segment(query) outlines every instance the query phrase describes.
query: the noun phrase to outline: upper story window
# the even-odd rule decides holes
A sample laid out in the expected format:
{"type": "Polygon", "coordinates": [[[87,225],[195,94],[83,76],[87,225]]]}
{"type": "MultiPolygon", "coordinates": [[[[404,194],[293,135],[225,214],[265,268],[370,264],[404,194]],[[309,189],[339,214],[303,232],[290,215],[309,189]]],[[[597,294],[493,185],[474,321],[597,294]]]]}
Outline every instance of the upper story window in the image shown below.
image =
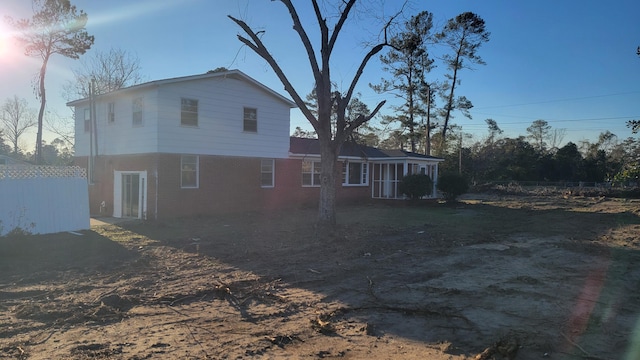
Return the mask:
{"type": "Polygon", "coordinates": [[[91,117],[90,113],[91,113],[89,108],[85,108],[83,112],[84,128],[84,132],[90,132],[91,130],[91,117]]]}
{"type": "Polygon", "coordinates": [[[343,185],[368,185],[368,168],[367,163],[361,162],[343,162],[343,185]]]}
{"type": "Polygon", "coordinates": [[[141,97],[133,99],[132,108],[132,124],[135,126],[141,126],[143,123],[143,114],[144,104],[143,99],[144,98],[141,97]]]}
{"type": "Polygon", "coordinates": [[[262,159],[261,162],[261,187],[265,188],[269,188],[274,187],[274,175],[275,163],[274,159],[262,159]]]}
{"type": "Polygon", "coordinates": [[[182,98],[181,101],[181,125],[190,126],[198,126],[198,100],[182,98]]]}
{"type": "Polygon", "coordinates": [[[199,159],[197,155],[183,155],[181,158],[181,188],[199,188],[199,159]]]}
{"type": "Polygon", "coordinates": [[[257,109],[253,108],[244,108],[243,131],[248,132],[257,132],[257,109]]]}
{"type": "Polygon", "coordinates": [[[320,186],[320,181],[321,163],[318,161],[302,161],[302,186],[313,187],[320,186]]]}
{"type": "Polygon", "coordinates": [[[114,102],[110,102],[107,106],[107,117],[108,123],[114,123],[115,121],[115,104],[114,102]]]}

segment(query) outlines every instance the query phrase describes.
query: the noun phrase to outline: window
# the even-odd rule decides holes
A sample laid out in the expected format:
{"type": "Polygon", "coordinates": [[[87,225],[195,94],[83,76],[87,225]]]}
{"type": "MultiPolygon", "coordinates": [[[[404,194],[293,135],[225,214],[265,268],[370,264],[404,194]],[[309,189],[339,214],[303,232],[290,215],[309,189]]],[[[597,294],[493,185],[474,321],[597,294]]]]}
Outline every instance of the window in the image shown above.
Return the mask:
{"type": "Polygon", "coordinates": [[[109,104],[108,102],[108,110],[107,115],[108,123],[114,123],[115,119],[115,104],[114,102],[110,102],[109,104]]]}
{"type": "Polygon", "coordinates": [[[261,162],[261,187],[266,188],[274,187],[274,159],[262,159],[261,162]]]}
{"type": "Polygon", "coordinates": [[[257,109],[253,108],[244,108],[244,110],[243,131],[248,132],[257,132],[257,109]]]}
{"type": "Polygon", "coordinates": [[[198,156],[190,155],[183,155],[181,158],[181,188],[198,188],[199,183],[198,178],[199,180],[198,172],[199,174],[198,156]]]}
{"type": "Polygon", "coordinates": [[[84,111],[84,132],[90,132],[91,130],[91,121],[90,110],[89,108],[85,108],[84,111]]]}
{"type": "Polygon", "coordinates": [[[182,98],[181,101],[181,125],[190,126],[198,126],[198,100],[182,98]]]}
{"type": "Polygon", "coordinates": [[[320,186],[320,176],[321,166],[320,162],[316,161],[302,161],[302,186],[320,186]]]}
{"type": "Polygon", "coordinates": [[[143,123],[143,111],[144,105],[143,98],[139,97],[141,98],[136,98],[133,100],[132,107],[132,124],[135,125],[141,126],[143,123]]]}
{"type": "Polygon", "coordinates": [[[343,162],[343,185],[368,185],[368,170],[367,163],[355,162],[343,162]]]}

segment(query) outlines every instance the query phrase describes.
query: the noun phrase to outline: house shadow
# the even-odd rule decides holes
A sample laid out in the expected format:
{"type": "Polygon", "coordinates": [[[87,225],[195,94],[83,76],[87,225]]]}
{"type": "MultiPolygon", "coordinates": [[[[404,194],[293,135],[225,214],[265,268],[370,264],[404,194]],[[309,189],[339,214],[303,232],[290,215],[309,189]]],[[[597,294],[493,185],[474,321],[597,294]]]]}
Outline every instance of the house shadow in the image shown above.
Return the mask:
{"type": "MultiPolygon", "coordinates": [[[[628,346],[635,322],[640,314],[640,304],[628,300],[640,295],[635,285],[640,281],[640,242],[621,233],[620,242],[605,243],[627,225],[637,232],[640,219],[634,212],[612,213],[583,212],[561,207],[537,209],[526,204],[510,208],[480,203],[460,203],[456,205],[402,206],[374,205],[342,208],[339,212],[340,223],[337,230],[328,236],[320,236],[313,224],[315,209],[303,209],[293,212],[248,213],[145,223],[123,223],[122,227],[176,249],[212,259],[260,278],[258,287],[255,280],[223,284],[230,294],[251,294],[251,298],[232,299],[246,321],[261,321],[252,314],[251,305],[271,297],[287,296],[294,287],[316,295],[316,303],[291,307],[297,312],[309,312],[311,327],[328,336],[349,336],[348,331],[379,338],[389,336],[410,339],[452,354],[478,354],[492,346],[515,342],[525,357],[549,353],[566,346],[578,352],[590,343],[614,355],[628,346]],[[583,300],[589,303],[587,312],[575,315],[573,310],[584,308],[583,300]],[[571,331],[582,334],[578,340],[571,331]],[[251,283],[251,292],[244,287],[251,283]]],[[[287,312],[275,316],[292,316],[287,312]]]]}
{"type": "Polygon", "coordinates": [[[5,284],[18,282],[22,285],[27,285],[31,283],[46,283],[58,281],[67,272],[73,271],[82,274],[86,274],[98,272],[106,272],[138,257],[136,252],[126,248],[120,244],[93,231],[88,230],[76,232],[66,232],[42,235],[21,235],[0,237],[0,283],[5,284]]]}

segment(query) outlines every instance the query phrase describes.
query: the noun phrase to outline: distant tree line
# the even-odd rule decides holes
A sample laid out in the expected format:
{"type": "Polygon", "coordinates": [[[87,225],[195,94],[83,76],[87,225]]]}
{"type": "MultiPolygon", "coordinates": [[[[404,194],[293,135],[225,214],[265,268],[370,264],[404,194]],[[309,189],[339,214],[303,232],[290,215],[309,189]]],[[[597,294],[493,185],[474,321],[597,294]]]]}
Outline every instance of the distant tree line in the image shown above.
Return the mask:
{"type": "MultiPolygon", "coordinates": [[[[466,145],[460,141],[456,144],[453,140],[444,153],[445,160],[440,167],[442,172],[460,172],[474,184],[495,181],[525,181],[621,183],[628,182],[637,182],[640,174],[640,139],[631,137],[621,140],[614,134],[609,131],[602,132],[596,141],[582,141],[578,144],[569,142],[560,147],[547,145],[547,141],[558,134],[546,126],[540,143],[539,133],[535,133],[535,124],[549,126],[545,120],[537,120],[528,130],[528,136],[502,137],[490,128],[489,136],[466,145]]],[[[454,135],[459,138],[463,135],[459,133],[454,135]]]]}

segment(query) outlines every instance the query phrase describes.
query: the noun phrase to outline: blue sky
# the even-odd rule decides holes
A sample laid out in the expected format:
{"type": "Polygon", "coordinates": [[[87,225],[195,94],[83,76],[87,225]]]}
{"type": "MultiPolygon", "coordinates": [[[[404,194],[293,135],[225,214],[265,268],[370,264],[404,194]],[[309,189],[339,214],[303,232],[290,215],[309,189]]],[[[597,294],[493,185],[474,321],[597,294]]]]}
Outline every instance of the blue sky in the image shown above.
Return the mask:
{"type": "MultiPolygon", "coordinates": [[[[634,54],[640,43],[640,2],[633,0],[596,1],[592,0],[538,0],[534,1],[476,0],[413,1],[405,10],[407,17],[425,9],[433,13],[436,27],[463,11],[473,11],[485,20],[492,37],[478,52],[487,64],[461,73],[461,84],[456,91],[473,101],[472,120],[457,115],[453,121],[478,140],[487,135],[485,119],[493,118],[508,136],[524,135],[528,126],[536,119],[547,120],[553,128],[566,129],[565,141],[596,140],[599,133],[609,130],[622,139],[632,135],[624,123],[629,119],[640,119],[640,58],[634,54]]],[[[90,52],[107,51],[112,47],[123,49],[139,58],[143,75],[150,80],[197,74],[219,67],[236,68],[288,97],[278,79],[267,64],[238,41],[236,36],[241,31],[226,15],[231,15],[244,20],[256,30],[266,30],[263,39],[301,94],[308,93],[313,83],[307,60],[286,9],[281,3],[268,0],[162,0],[71,0],[89,15],[88,31],[97,39],[90,52]]],[[[367,48],[365,44],[379,36],[380,16],[392,15],[403,2],[398,0],[372,0],[359,7],[342,34],[333,56],[332,73],[337,86],[347,87],[367,48]]],[[[15,94],[28,100],[34,109],[39,104],[33,95],[31,83],[39,68],[39,61],[25,56],[8,40],[9,30],[4,22],[0,26],[0,102],[15,94]]],[[[61,92],[62,84],[71,79],[71,69],[78,67],[79,62],[57,56],[51,60],[47,76],[48,109],[62,116],[70,116],[61,92]]],[[[368,86],[386,76],[377,60],[369,64],[358,88],[362,99],[372,108],[381,100],[395,101],[392,94],[375,94],[368,86]]],[[[0,17],[8,15],[18,18],[31,17],[31,6],[28,0],[1,0],[0,17]]],[[[310,6],[297,0],[300,5],[299,12],[308,29],[316,29],[310,6]]],[[[311,128],[300,113],[296,109],[292,113],[292,127],[311,128]]],[[[444,68],[440,66],[429,75],[432,81],[442,80],[444,68]]],[[[391,112],[387,105],[382,113],[391,112]]]]}

